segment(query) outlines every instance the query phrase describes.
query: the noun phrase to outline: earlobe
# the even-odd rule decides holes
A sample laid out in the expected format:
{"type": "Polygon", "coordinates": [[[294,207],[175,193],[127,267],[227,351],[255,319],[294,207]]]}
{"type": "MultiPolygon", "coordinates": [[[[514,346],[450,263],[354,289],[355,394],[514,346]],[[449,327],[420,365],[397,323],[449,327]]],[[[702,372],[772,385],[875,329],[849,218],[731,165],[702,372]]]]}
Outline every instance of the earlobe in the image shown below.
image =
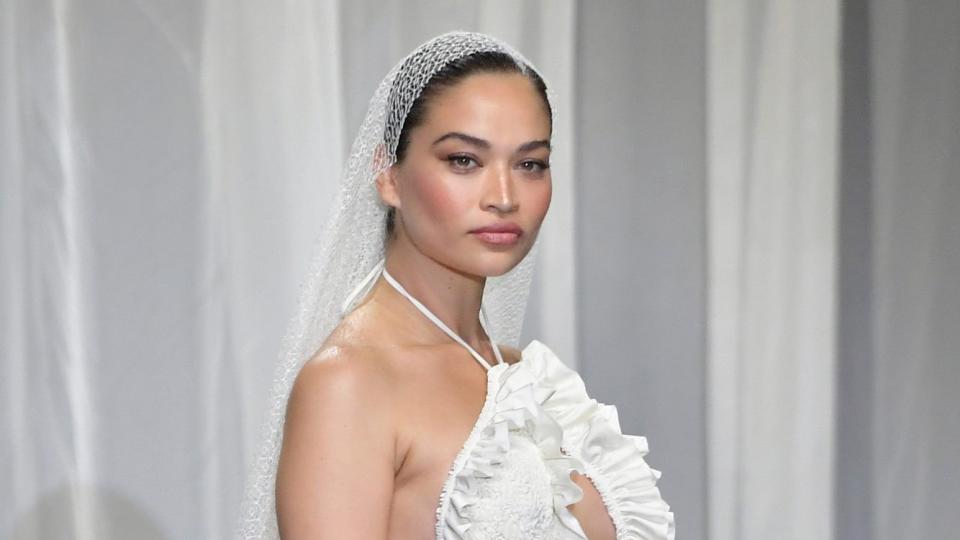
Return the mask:
{"type": "Polygon", "coordinates": [[[379,173],[376,180],[376,186],[381,199],[386,205],[398,208],[400,207],[399,192],[396,175],[397,176],[396,166],[395,164],[388,167],[379,173]]]}

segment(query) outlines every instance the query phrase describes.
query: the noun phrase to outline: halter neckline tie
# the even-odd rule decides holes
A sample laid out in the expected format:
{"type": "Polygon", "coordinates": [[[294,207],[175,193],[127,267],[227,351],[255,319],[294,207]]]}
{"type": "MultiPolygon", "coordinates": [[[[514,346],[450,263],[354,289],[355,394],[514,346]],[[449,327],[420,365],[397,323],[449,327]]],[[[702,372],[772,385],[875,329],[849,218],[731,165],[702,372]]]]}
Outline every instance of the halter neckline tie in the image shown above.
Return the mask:
{"type": "MultiPolygon", "coordinates": [[[[491,369],[490,365],[481,355],[454,332],[438,317],[403,287],[385,268],[385,259],[381,258],[370,271],[355,287],[346,298],[341,307],[341,316],[345,315],[352,309],[354,300],[365,296],[375,282],[377,277],[382,274],[388,283],[404,296],[430,320],[449,336],[467,349],[476,360],[487,370],[491,369]]],[[[489,337],[498,364],[504,363],[502,355],[497,344],[488,330],[486,320],[485,311],[481,302],[481,308],[479,314],[479,320],[482,328],[489,337]]]]}
{"type": "MultiPolygon", "coordinates": [[[[468,350],[475,359],[487,370],[491,369],[490,364],[474,349],[469,344],[453,331],[438,317],[403,287],[386,269],[384,264],[381,268],[382,273],[387,282],[403,295],[419,310],[449,336],[468,350]]],[[[490,334],[486,324],[482,303],[479,315],[480,324],[484,331],[490,338],[490,342],[493,349],[498,365],[504,362],[498,346],[490,334]]]]}

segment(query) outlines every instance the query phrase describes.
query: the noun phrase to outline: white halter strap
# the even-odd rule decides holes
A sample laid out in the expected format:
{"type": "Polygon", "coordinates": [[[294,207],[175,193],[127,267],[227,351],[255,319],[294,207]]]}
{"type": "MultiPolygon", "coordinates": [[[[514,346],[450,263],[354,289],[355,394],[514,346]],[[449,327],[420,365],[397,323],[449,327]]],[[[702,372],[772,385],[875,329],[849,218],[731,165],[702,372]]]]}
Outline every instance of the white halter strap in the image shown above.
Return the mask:
{"type": "MultiPolygon", "coordinates": [[[[476,351],[425,306],[405,289],[386,269],[384,265],[379,265],[385,279],[399,292],[408,298],[408,300],[442,330],[453,339],[466,348],[477,361],[487,370],[491,368],[490,364],[476,351]]],[[[503,358],[495,341],[491,335],[490,342],[492,347],[498,364],[503,363],[503,358]]],[[[481,309],[479,315],[481,326],[488,336],[490,336],[485,320],[484,310],[481,303],[481,309]]]]}

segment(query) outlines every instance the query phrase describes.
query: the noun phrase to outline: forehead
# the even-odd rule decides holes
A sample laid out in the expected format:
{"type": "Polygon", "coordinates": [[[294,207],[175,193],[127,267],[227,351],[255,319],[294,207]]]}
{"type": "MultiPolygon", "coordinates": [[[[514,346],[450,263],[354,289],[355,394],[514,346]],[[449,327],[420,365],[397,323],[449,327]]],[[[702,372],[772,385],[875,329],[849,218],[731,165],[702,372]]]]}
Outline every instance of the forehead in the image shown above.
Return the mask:
{"type": "Polygon", "coordinates": [[[433,96],[426,106],[421,132],[425,136],[455,131],[486,139],[494,143],[512,144],[537,139],[550,138],[550,120],[543,99],[527,76],[517,73],[479,73],[468,76],[453,86],[445,88],[433,96]]]}

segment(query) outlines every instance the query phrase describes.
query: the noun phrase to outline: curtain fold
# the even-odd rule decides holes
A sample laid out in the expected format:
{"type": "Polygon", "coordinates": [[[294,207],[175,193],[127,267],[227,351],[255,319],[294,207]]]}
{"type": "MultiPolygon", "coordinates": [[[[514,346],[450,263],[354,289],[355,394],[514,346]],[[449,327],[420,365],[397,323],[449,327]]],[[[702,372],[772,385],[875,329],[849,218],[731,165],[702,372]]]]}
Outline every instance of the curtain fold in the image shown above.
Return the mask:
{"type": "Polygon", "coordinates": [[[197,278],[203,290],[200,307],[202,329],[201,358],[202,418],[197,435],[209,460],[201,478],[205,538],[224,538],[231,532],[245,476],[236,459],[217,459],[242,448],[242,463],[250,463],[259,443],[260,425],[279,348],[279,339],[295,306],[296,285],[305,277],[310,245],[322,227],[329,204],[335,196],[345,147],[343,136],[339,3],[296,0],[266,4],[208,0],[205,7],[199,82],[204,138],[204,191],[201,212],[202,261],[197,278]],[[238,433],[225,433],[224,426],[234,426],[237,415],[245,421],[238,433]]]}
{"type": "MultiPolygon", "coordinates": [[[[73,522],[77,538],[95,538],[97,528],[91,517],[93,499],[86,488],[97,477],[98,426],[90,360],[94,353],[89,335],[92,313],[89,280],[90,237],[87,222],[92,208],[86,192],[91,178],[75,109],[72,12],[66,2],[47,1],[30,4],[5,3],[0,14],[3,31],[2,82],[0,165],[3,180],[0,201],[0,297],[3,305],[0,326],[0,353],[3,359],[1,428],[8,443],[0,454],[0,497],[15,509],[23,509],[54,492],[71,494],[63,507],[63,517],[73,522]],[[39,392],[48,380],[54,387],[39,392]]],[[[36,516],[21,521],[19,528],[31,534],[42,531],[42,521],[36,516]]],[[[13,527],[11,512],[0,513],[0,532],[13,527]]]]}
{"type": "Polygon", "coordinates": [[[839,3],[834,0],[757,2],[723,1],[708,3],[708,142],[709,330],[707,363],[709,526],[711,540],[832,538],[834,422],[836,226],[839,3]]]}

